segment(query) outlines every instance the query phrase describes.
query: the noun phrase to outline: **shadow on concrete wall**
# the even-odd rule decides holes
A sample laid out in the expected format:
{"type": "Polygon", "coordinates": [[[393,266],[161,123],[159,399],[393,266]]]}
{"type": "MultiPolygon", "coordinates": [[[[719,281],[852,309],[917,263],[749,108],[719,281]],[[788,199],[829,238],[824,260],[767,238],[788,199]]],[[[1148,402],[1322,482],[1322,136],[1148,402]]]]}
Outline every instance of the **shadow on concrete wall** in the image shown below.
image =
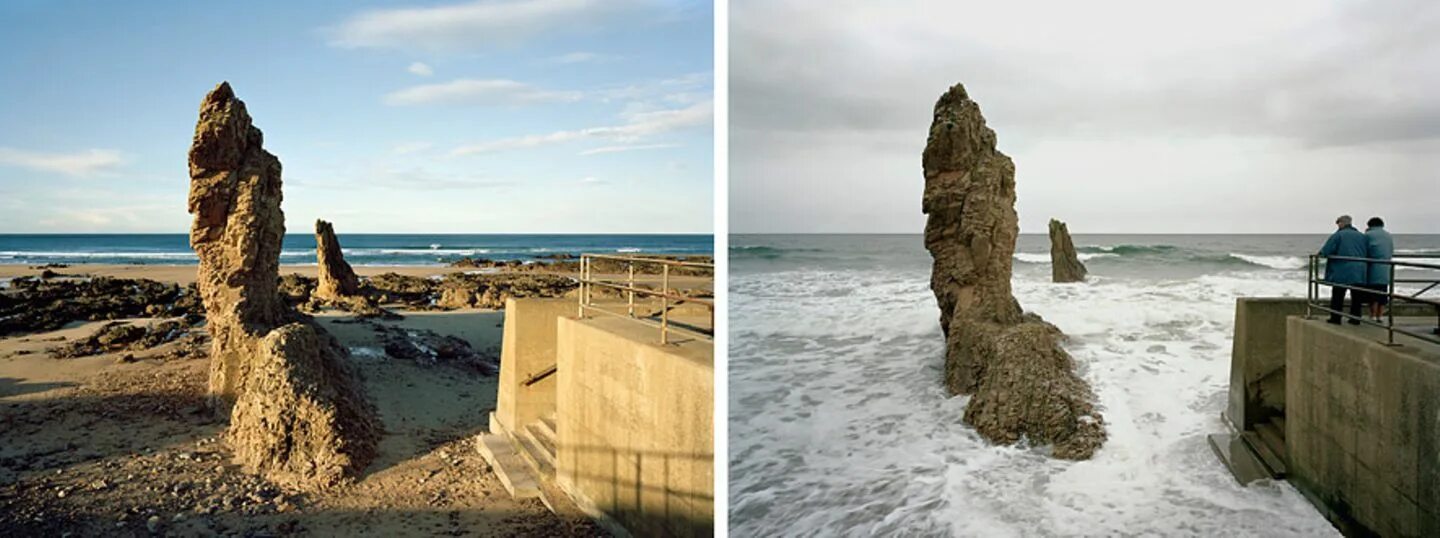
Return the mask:
{"type": "Polygon", "coordinates": [[[626,527],[633,534],[640,536],[710,536],[714,533],[713,453],[695,453],[671,451],[620,449],[606,446],[565,444],[559,446],[560,453],[573,454],[595,471],[573,472],[563,478],[579,486],[590,502],[626,527]],[[597,465],[597,458],[609,463],[603,467],[597,465]]]}

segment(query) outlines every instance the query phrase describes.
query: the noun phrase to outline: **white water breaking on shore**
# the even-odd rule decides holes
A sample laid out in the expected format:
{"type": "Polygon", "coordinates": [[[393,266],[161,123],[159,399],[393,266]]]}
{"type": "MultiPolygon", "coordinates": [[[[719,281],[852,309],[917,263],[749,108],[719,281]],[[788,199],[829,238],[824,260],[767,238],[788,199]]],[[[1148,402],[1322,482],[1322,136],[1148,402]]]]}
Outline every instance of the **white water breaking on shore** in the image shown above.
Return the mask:
{"type": "Polygon", "coordinates": [[[905,270],[852,269],[831,271],[804,268],[732,275],[730,394],[731,526],[736,535],[1163,535],[1335,536],[1330,524],[1287,483],[1264,481],[1245,488],[1237,484],[1207,446],[1205,435],[1225,431],[1219,415],[1225,404],[1235,297],[1304,294],[1303,272],[1235,272],[1172,280],[1093,277],[1084,284],[1051,285],[1042,266],[1018,272],[1014,292],[1025,307],[1061,327],[1071,338],[1067,346],[1097,394],[1111,438],[1092,461],[1074,462],[1051,460],[1041,448],[991,446],[961,421],[967,398],[948,396],[941,382],[944,346],[927,272],[912,264],[905,270]]]}

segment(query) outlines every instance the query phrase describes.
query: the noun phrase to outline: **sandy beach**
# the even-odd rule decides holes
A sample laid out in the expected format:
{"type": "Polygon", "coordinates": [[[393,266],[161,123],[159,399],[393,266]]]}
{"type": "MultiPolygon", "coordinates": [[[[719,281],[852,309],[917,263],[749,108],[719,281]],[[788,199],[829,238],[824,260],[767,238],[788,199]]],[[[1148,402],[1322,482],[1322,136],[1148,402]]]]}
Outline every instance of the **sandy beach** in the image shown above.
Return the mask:
{"type": "MultiPolygon", "coordinates": [[[[496,400],[496,378],[472,370],[389,357],[384,351],[384,328],[427,331],[463,339],[478,352],[498,359],[504,314],[494,309],[462,309],[445,311],[405,311],[401,320],[359,320],[346,311],[316,313],[317,320],[346,346],[385,427],[377,458],[354,484],[325,492],[306,494],[275,486],[232,465],[222,437],[225,421],[212,418],[203,408],[208,357],[175,358],[173,353],[184,339],[140,351],[107,353],[79,358],[56,358],[51,349],[92,335],[108,322],[75,322],[59,330],[0,337],[0,526],[26,534],[143,535],[154,532],[176,535],[270,535],[305,533],[328,536],[476,535],[481,536],[604,534],[577,512],[553,513],[537,500],[513,501],[475,450],[473,437],[485,429],[496,400]]],[[[129,266],[79,265],[54,270],[64,275],[99,275],[187,284],[195,279],[195,266],[129,266]]],[[[456,271],[445,267],[357,267],[357,273],[367,276],[388,272],[424,278],[456,271]]],[[[38,274],[42,269],[0,265],[0,279],[38,274]]],[[[292,266],[280,271],[314,275],[315,266],[292,266]]],[[[156,321],[152,317],[115,320],[140,327],[156,321]]],[[[189,330],[204,333],[202,325],[189,330]]]]}

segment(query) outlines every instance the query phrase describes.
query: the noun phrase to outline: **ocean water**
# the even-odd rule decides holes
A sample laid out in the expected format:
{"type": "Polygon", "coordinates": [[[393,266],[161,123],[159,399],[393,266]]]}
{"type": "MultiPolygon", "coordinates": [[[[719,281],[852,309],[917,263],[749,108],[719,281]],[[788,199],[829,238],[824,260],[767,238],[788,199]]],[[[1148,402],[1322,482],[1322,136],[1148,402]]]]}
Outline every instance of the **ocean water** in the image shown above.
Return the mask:
{"type": "MultiPolygon", "coordinates": [[[[1076,535],[1337,536],[1327,521],[1286,482],[1264,481],[1242,488],[1209,449],[1204,436],[1225,431],[1220,415],[1226,403],[1235,297],[1244,296],[1305,296],[1306,255],[1318,249],[1326,236],[1161,236],[1075,235],[1074,240],[1092,276],[1086,283],[1051,284],[1047,237],[1021,235],[1015,257],[1014,293],[1025,308],[1043,316],[1071,337],[1066,346],[1097,395],[1111,438],[1091,461],[1069,462],[1048,458],[1045,447],[991,446],[960,420],[968,398],[948,396],[942,382],[944,342],[929,281],[930,259],[919,236],[738,236],[730,238],[730,366],[729,399],[730,525],[735,536],[1071,536],[1076,535]]],[[[1396,236],[1397,250],[1440,258],[1440,236],[1396,236]]]]}
{"type": "MultiPolygon", "coordinates": [[[[713,251],[713,237],[709,235],[536,235],[514,234],[339,234],[338,238],[347,261],[353,265],[444,265],[467,256],[497,260],[533,260],[541,256],[560,254],[603,253],[668,254],[686,255],[709,254],[713,251]]],[[[185,234],[0,235],[0,264],[92,263],[111,264],[194,264],[198,261],[185,234]]],[[[316,264],[314,234],[287,234],[282,243],[281,264],[316,264]]]]}

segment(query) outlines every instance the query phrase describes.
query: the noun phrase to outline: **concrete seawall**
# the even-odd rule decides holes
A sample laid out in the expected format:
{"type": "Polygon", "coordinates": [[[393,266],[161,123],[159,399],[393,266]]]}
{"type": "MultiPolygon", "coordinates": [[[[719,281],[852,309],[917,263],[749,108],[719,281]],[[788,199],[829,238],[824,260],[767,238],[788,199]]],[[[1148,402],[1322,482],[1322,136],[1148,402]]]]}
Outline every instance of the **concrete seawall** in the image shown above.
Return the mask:
{"type": "MultiPolygon", "coordinates": [[[[1229,397],[1224,416],[1235,432],[1209,436],[1212,447],[1242,484],[1262,477],[1286,478],[1344,533],[1353,536],[1440,536],[1440,345],[1397,335],[1396,346],[1386,345],[1386,330],[1377,327],[1326,324],[1322,315],[1306,320],[1304,298],[1240,298],[1237,302],[1229,397]]],[[[1397,324],[1417,328],[1435,324],[1434,310],[1422,304],[1396,307],[1397,324]]]]}
{"type": "Polygon", "coordinates": [[[1396,348],[1379,343],[1384,333],[1380,329],[1330,325],[1321,321],[1292,317],[1287,322],[1286,366],[1286,441],[1290,480],[1345,529],[1360,535],[1371,531],[1383,536],[1440,536],[1440,346],[1412,341],[1396,348]],[[1364,529],[1346,529],[1351,520],[1364,529]]]}
{"type": "Polygon", "coordinates": [[[622,319],[557,319],[557,358],[559,367],[557,481],[582,507],[608,515],[636,536],[709,536],[713,534],[713,375],[713,343],[694,339],[669,345],[659,345],[657,329],[622,319]]]}
{"type": "Polygon", "coordinates": [[[517,431],[524,426],[554,412],[556,399],[556,379],[552,376],[539,380],[528,386],[524,385],[525,380],[555,365],[556,341],[556,320],[564,316],[574,316],[577,310],[576,301],[572,299],[533,299],[517,300],[512,298],[507,301],[505,313],[507,318],[503,328],[502,361],[498,382],[498,402],[495,417],[506,431],[517,431]]]}
{"type": "Polygon", "coordinates": [[[1238,430],[1252,430],[1258,425],[1284,413],[1286,392],[1286,318],[1307,313],[1304,298],[1241,298],[1237,300],[1232,351],[1231,386],[1225,418],[1238,430]]]}

